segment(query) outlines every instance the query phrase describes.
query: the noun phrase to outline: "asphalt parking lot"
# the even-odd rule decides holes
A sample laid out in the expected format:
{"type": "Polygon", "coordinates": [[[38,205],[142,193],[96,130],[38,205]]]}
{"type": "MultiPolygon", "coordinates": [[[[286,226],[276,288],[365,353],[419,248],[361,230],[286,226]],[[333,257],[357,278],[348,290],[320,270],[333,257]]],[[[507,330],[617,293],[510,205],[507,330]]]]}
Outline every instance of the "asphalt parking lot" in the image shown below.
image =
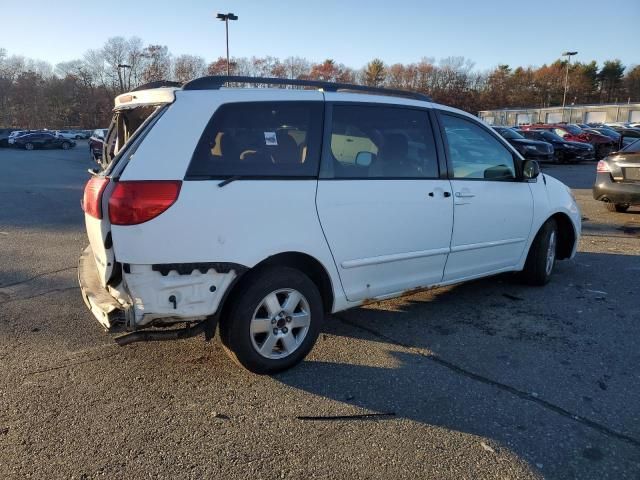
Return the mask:
{"type": "Polygon", "coordinates": [[[550,166],[542,170],[572,186],[584,212],[584,233],[576,260],[559,263],[554,280],[545,288],[524,287],[508,275],[440,289],[332,315],[311,356],[297,368],[274,377],[258,377],[240,369],[226,357],[217,339],[207,344],[200,337],[184,341],[116,346],[85,308],[76,285],[76,261],[86,241],[79,201],[90,162],[85,141],[72,150],[33,151],[0,150],[0,478],[541,478],[640,478],[640,305],[638,301],[640,266],[640,208],[613,214],[590,197],[596,165],[550,166]],[[349,416],[374,413],[387,415],[359,418],[349,416]]]}

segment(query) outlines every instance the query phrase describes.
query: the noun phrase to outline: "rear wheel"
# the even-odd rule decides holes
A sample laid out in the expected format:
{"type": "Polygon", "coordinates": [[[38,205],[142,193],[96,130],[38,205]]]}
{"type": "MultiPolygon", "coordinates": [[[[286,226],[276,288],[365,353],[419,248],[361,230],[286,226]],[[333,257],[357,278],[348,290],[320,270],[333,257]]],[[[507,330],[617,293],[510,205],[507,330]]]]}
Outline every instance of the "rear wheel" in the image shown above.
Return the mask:
{"type": "Polygon", "coordinates": [[[240,285],[239,294],[229,300],[233,302],[228,314],[220,320],[220,334],[222,342],[232,359],[252,372],[260,374],[273,374],[290,368],[302,361],[314,345],[320,331],[324,316],[322,300],[317,287],[306,275],[296,269],[285,267],[272,267],[254,273],[240,285]]]}
{"type": "Polygon", "coordinates": [[[27,150],[32,150],[34,149],[34,145],[33,144],[29,142],[30,143],[26,143],[24,147],[27,150]]]}
{"type": "Polygon", "coordinates": [[[530,248],[522,275],[524,282],[530,285],[542,286],[548,283],[554,268],[556,259],[558,233],[557,224],[554,219],[549,219],[541,228],[535,238],[530,248]]]}
{"type": "Polygon", "coordinates": [[[64,150],[68,150],[70,147],[70,143],[68,142],[63,142],[61,146],[62,149],[64,150]]]}

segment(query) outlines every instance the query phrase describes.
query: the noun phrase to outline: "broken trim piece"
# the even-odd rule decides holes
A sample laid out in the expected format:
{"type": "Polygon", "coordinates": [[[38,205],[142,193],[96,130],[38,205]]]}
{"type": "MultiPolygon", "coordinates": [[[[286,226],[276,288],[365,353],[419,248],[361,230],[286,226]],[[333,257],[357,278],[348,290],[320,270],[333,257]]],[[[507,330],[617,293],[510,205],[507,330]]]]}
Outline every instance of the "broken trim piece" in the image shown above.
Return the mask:
{"type": "MultiPolygon", "coordinates": [[[[193,337],[205,332],[207,327],[211,327],[207,322],[214,321],[210,318],[199,322],[195,326],[188,325],[184,328],[164,330],[145,330],[128,333],[115,338],[115,342],[119,345],[122,346],[137,342],[160,341],[185,339],[193,337]]],[[[215,329],[215,323],[212,328],[215,329]]]]}
{"type": "Polygon", "coordinates": [[[175,271],[180,275],[190,275],[195,270],[197,270],[203,274],[207,273],[210,269],[214,269],[217,273],[226,274],[233,270],[239,276],[247,271],[248,267],[236,263],[226,262],[199,262],[197,263],[179,263],[157,264],[152,264],[152,270],[155,271],[160,272],[162,276],[167,276],[170,271],[175,271]]]}

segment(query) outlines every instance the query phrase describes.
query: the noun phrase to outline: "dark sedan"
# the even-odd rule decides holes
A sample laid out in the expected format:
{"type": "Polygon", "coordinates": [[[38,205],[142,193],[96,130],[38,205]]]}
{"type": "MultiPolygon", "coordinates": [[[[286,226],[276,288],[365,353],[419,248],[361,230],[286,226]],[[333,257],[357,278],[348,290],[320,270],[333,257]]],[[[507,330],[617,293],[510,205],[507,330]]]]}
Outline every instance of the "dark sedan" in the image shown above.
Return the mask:
{"type": "Polygon", "coordinates": [[[57,136],[50,133],[42,132],[30,133],[16,138],[14,146],[26,149],[27,150],[32,150],[38,148],[61,148],[66,150],[75,146],[76,142],[72,140],[57,136]]]}
{"type": "Polygon", "coordinates": [[[595,160],[595,148],[590,144],[582,142],[576,142],[568,141],[551,131],[547,130],[522,130],[520,133],[526,138],[550,143],[554,149],[554,160],[558,163],[574,163],[582,161],[589,161],[595,160]]]}
{"type": "Polygon", "coordinates": [[[512,129],[507,127],[493,127],[496,131],[498,133],[517,150],[524,158],[544,162],[554,162],[554,150],[553,146],[545,141],[540,141],[528,139],[523,136],[519,133],[512,129]]]}
{"type": "Polygon", "coordinates": [[[603,201],[610,211],[624,212],[632,205],[640,205],[640,139],[619,151],[613,153],[604,159],[598,162],[596,179],[593,189],[593,197],[597,200],[603,201]]]}

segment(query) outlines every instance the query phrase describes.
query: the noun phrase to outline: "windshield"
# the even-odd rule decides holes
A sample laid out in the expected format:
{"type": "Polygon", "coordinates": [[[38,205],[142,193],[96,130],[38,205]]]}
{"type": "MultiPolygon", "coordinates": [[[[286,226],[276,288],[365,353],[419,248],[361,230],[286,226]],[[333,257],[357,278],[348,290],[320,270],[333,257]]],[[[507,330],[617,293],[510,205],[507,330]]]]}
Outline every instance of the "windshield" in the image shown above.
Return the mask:
{"type": "Polygon", "coordinates": [[[524,137],[520,134],[511,129],[510,129],[504,128],[506,129],[499,129],[498,132],[503,138],[508,139],[524,139],[524,137]]]}
{"type": "Polygon", "coordinates": [[[583,133],[583,131],[578,127],[574,125],[566,125],[562,127],[573,135],[579,135],[583,133]]]}
{"type": "Polygon", "coordinates": [[[542,130],[541,135],[544,140],[551,141],[560,142],[564,142],[564,139],[555,133],[550,131],[543,131],[542,130]]]}

